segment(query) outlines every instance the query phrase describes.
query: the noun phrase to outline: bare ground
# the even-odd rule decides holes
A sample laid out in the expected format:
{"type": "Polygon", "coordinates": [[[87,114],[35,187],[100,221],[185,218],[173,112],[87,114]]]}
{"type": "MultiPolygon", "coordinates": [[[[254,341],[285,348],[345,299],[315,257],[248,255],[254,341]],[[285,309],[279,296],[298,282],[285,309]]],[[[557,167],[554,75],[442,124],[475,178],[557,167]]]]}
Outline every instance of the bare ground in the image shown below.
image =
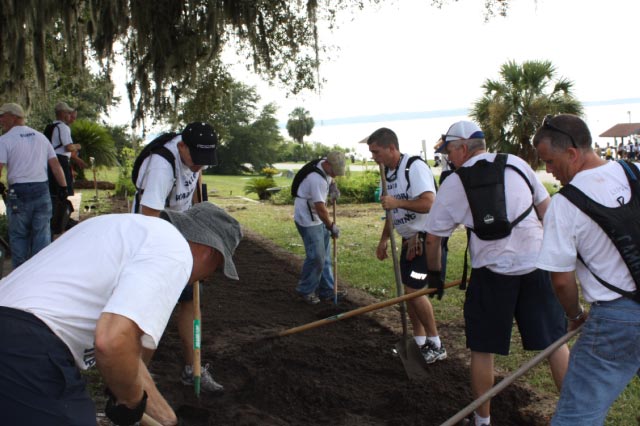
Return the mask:
{"type": "MultiPolygon", "coordinates": [[[[473,400],[469,387],[468,353],[464,348],[448,346],[449,358],[430,366],[428,378],[417,382],[408,380],[401,361],[391,350],[400,339],[400,325],[398,309],[388,308],[285,337],[269,338],[274,333],[376,302],[373,297],[342,282],[339,286],[350,289],[347,299],[337,306],[330,304],[309,306],[298,300],[295,292],[301,261],[248,230],[234,257],[240,281],[229,280],[220,274],[202,286],[202,360],[211,364],[216,380],[225,385],[226,391],[220,396],[203,394],[197,399],[192,389],[179,383],[182,358],[176,327],[172,322],[168,327],[150,367],[159,388],[178,413],[183,425],[408,425],[440,425],[473,400]]],[[[545,425],[549,419],[539,407],[550,405],[526,387],[514,384],[498,395],[492,402],[492,423],[499,425],[545,425]]],[[[444,342],[455,342],[464,333],[462,323],[439,323],[439,329],[444,342]]]]}

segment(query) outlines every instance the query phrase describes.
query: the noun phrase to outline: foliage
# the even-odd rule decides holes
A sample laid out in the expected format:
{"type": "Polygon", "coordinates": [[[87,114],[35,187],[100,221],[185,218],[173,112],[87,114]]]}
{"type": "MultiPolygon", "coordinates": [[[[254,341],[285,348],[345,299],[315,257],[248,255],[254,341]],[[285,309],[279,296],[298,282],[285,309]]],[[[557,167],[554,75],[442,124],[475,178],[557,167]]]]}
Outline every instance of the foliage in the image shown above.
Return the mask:
{"type": "Polygon", "coordinates": [[[106,128],[96,123],[85,120],[78,120],[72,126],[72,132],[74,143],[81,144],[82,148],[80,152],[80,157],[89,165],[89,158],[95,158],[95,167],[112,167],[118,164],[114,142],[112,137],[106,128]]]}
{"type": "Polygon", "coordinates": [[[249,180],[244,189],[246,194],[255,193],[257,194],[260,200],[266,200],[270,198],[271,194],[267,189],[276,187],[276,183],[272,177],[258,177],[249,180]]]}
{"type": "Polygon", "coordinates": [[[309,111],[301,107],[297,107],[289,114],[289,118],[286,125],[287,132],[294,140],[302,145],[304,144],[303,140],[305,135],[306,136],[310,135],[315,124],[313,118],[309,115],[309,111]]]}
{"type": "Polygon", "coordinates": [[[365,0],[354,2],[343,0],[292,2],[277,1],[205,0],[148,2],[127,0],[98,1],[94,0],[24,1],[2,0],[0,11],[0,47],[0,81],[4,82],[1,93],[24,100],[24,90],[30,79],[36,80],[42,89],[49,80],[45,71],[47,63],[46,41],[53,36],[64,48],[57,52],[58,57],[67,56],[71,75],[76,74],[85,67],[85,58],[92,50],[103,64],[107,75],[118,52],[115,48],[121,45],[130,77],[127,84],[134,122],[140,122],[146,114],[157,117],[170,112],[185,89],[192,86],[200,73],[207,73],[209,65],[219,57],[225,43],[232,43],[235,50],[245,57],[255,71],[274,81],[280,81],[295,93],[304,88],[314,88],[321,49],[316,22],[320,19],[332,23],[337,10],[361,6],[365,0]],[[35,78],[23,72],[27,65],[34,68],[35,78]]]}
{"type": "Polygon", "coordinates": [[[120,163],[118,178],[115,191],[117,195],[126,195],[133,194],[137,191],[132,181],[131,176],[132,167],[136,157],[136,152],[133,148],[127,147],[123,147],[118,153],[119,165],[120,163]]]}
{"type": "Polygon", "coordinates": [[[276,169],[272,167],[266,167],[262,169],[260,173],[265,176],[268,177],[272,177],[280,172],[276,169]]]}
{"type": "Polygon", "coordinates": [[[374,202],[375,189],[379,187],[380,177],[379,172],[368,171],[357,175],[338,178],[336,180],[341,195],[338,201],[340,203],[365,203],[374,202]]]}
{"type": "Polygon", "coordinates": [[[345,148],[335,145],[331,147],[315,142],[311,144],[300,145],[299,143],[284,141],[279,147],[275,162],[290,162],[307,161],[318,158],[324,157],[331,151],[335,151],[344,152],[346,156],[352,150],[349,148],[345,148]]]}
{"type": "Polygon", "coordinates": [[[261,101],[254,88],[229,78],[222,83],[219,79],[205,80],[184,104],[183,111],[179,118],[179,122],[205,121],[212,125],[219,136],[218,159],[218,166],[208,169],[206,173],[225,174],[237,174],[246,169],[247,164],[254,170],[260,170],[276,161],[282,138],[279,131],[276,116],[276,108],[274,104],[266,104],[259,113],[257,104],[261,101]],[[219,85],[224,83],[224,89],[219,85]],[[226,89],[228,93],[223,93],[226,89]]]}
{"type": "Polygon", "coordinates": [[[475,102],[470,115],[484,130],[488,150],[517,154],[536,169],[538,161],[536,152],[531,142],[533,136],[546,114],[569,113],[581,115],[583,111],[582,105],[572,94],[573,83],[565,78],[556,79],[556,68],[548,61],[524,61],[521,66],[512,60],[502,65],[500,72],[500,80],[486,80],[483,85],[484,93],[483,97],[475,102]]]}

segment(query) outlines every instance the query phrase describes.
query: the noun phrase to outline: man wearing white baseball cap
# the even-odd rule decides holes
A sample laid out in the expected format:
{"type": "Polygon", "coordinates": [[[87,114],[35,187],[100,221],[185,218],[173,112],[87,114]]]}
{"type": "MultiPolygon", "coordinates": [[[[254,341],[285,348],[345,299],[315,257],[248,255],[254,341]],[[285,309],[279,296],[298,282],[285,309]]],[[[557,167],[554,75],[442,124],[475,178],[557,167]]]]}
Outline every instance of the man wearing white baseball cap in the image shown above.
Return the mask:
{"type": "MultiPolygon", "coordinates": [[[[438,287],[442,282],[440,275],[440,259],[441,237],[449,237],[460,223],[467,228],[472,271],[464,305],[465,330],[468,347],[471,351],[471,383],[474,397],[478,398],[492,387],[494,382],[493,354],[508,355],[514,317],[518,325],[525,350],[542,350],[566,333],[566,325],[562,309],[553,292],[548,272],[537,269],[535,263],[542,241],[542,218],[550,201],[549,195],[535,173],[525,161],[514,155],[487,153],[483,131],[471,121],[460,121],[453,124],[442,137],[439,152],[445,152],[456,169],[442,184],[427,219],[427,247],[428,265],[436,267],[428,275],[430,287],[438,287]]],[[[556,386],[560,388],[568,363],[569,348],[565,344],[550,356],[549,363],[556,386]]],[[[490,400],[478,408],[467,424],[490,425],[490,400]]],[[[462,281],[466,281],[466,258],[462,281]]]]}
{"type": "Polygon", "coordinates": [[[12,264],[14,269],[45,247],[51,242],[50,225],[52,210],[47,171],[49,165],[58,184],[58,195],[66,198],[66,180],[63,171],[51,145],[44,135],[25,125],[25,113],[21,106],[15,103],[6,103],[0,107],[0,123],[3,133],[0,139],[0,176],[5,165],[7,169],[8,192],[7,197],[7,214],[9,221],[8,229],[12,256],[12,264]]]}

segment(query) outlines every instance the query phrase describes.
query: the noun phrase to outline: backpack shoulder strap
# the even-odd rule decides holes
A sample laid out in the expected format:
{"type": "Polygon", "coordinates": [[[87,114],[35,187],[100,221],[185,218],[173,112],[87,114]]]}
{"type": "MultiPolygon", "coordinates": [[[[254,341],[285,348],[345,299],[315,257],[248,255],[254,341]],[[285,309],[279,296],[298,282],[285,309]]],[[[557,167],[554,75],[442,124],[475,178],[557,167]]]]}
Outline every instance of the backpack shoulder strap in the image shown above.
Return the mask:
{"type": "MultiPolygon", "coordinates": [[[[430,167],[428,163],[429,162],[424,161],[424,159],[420,156],[411,156],[408,160],[405,167],[405,179],[407,183],[407,189],[406,187],[407,193],[411,185],[409,174],[411,165],[418,160],[424,162],[430,170],[430,167]]],[[[437,182],[435,179],[435,175],[434,178],[434,186],[437,190],[438,187],[437,182]]]]}

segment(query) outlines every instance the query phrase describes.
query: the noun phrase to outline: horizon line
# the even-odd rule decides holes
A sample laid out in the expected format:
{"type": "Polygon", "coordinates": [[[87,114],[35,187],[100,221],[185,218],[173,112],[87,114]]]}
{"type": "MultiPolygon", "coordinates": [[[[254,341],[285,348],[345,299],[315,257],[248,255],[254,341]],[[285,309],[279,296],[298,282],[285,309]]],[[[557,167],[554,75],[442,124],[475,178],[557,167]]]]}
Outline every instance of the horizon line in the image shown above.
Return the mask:
{"type": "MultiPolygon", "coordinates": [[[[384,121],[400,121],[420,119],[441,118],[465,115],[468,115],[469,108],[456,108],[440,110],[390,113],[356,116],[338,118],[320,119],[315,124],[320,127],[325,126],[360,124],[384,121]]],[[[640,98],[622,98],[600,101],[588,101],[583,103],[583,106],[599,106],[623,104],[636,103],[640,103],[640,98]]],[[[286,122],[279,122],[279,128],[286,128],[286,122]]]]}

